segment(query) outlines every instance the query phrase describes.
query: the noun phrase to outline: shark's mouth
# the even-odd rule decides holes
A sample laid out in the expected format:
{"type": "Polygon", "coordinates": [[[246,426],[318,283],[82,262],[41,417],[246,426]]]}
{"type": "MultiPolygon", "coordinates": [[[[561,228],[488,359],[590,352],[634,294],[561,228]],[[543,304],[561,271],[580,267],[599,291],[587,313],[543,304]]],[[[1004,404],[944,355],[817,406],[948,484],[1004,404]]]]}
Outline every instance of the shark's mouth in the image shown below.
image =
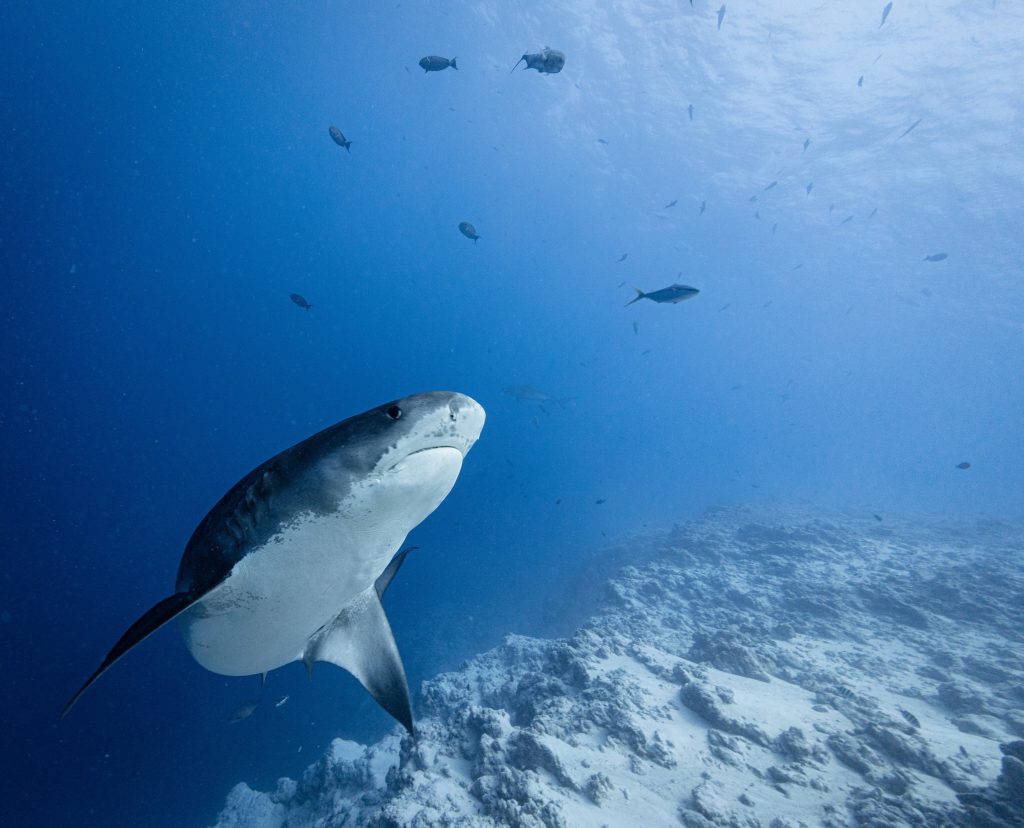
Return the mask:
{"type": "Polygon", "coordinates": [[[428,453],[446,450],[450,450],[458,452],[461,458],[464,454],[463,449],[458,446],[449,444],[441,444],[416,450],[405,455],[387,468],[387,472],[395,471],[398,467],[406,463],[411,459],[428,453]]]}

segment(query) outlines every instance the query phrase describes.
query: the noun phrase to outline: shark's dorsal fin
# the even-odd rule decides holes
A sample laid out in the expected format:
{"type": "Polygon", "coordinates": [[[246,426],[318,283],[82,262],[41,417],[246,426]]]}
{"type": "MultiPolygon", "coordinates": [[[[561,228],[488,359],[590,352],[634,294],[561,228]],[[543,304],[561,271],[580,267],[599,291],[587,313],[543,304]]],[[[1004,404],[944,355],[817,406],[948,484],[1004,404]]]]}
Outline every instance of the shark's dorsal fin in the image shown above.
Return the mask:
{"type": "Polygon", "coordinates": [[[375,583],[375,589],[378,597],[382,598],[389,585],[397,574],[403,563],[408,553],[420,548],[416,546],[412,546],[399,551],[394,557],[384,571],[377,579],[375,583]]]}
{"type": "Polygon", "coordinates": [[[380,705],[409,731],[413,733],[413,723],[407,682],[400,656],[375,586],[371,586],[344,608],[333,621],[321,628],[308,642],[302,658],[309,671],[315,661],[326,661],[341,667],[355,676],[380,705]]]}
{"type": "Polygon", "coordinates": [[[61,713],[60,718],[64,718],[82,695],[102,674],[131,649],[151,634],[188,608],[202,596],[192,592],[178,592],[162,600],[131,625],[114,646],[97,669],[67,703],[61,713]]]}

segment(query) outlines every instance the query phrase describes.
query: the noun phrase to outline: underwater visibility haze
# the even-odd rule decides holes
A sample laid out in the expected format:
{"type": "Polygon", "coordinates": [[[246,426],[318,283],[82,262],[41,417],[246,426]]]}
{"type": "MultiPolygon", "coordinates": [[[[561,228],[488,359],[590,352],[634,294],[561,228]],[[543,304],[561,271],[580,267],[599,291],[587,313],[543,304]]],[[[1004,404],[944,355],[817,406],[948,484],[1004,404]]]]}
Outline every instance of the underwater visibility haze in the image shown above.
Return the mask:
{"type": "MultiPolygon", "coordinates": [[[[645,825],[728,821],[731,807],[766,824],[886,824],[919,807],[922,819],[1024,814],[1012,774],[1024,771],[1024,642],[1019,631],[1024,530],[1024,7],[1004,0],[895,0],[891,3],[647,2],[131,3],[8,3],[0,10],[3,152],[0,156],[5,563],[0,584],[5,825],[313,825],[331,793],[354,820],[470,815],[483,825],[624,824],[630,780],[669,771],[685,792],[633,798],[645,825]],[[382,600],[407,677],[419,747],[350,674],[327,663],[234,677],[201,669],[172,622],[129,652],[58,722],[59,712],[135,618],[174,592],[179,562],[197,524],[247,472],[344,419],[429,391],[467,395],[486,411],[486,427],[431,469],[445,479],[384,545],[415,545],[382,600]],[[554,696],[591,701],[573,722],[632,755],[623,767],[578,755],[587,745],[543,717],[554,696]],[[634,669],[651,671],[617,719],[636,717],[627,735],[593,713],[594,687],[611,687],[634,669]],[[766,778],[789,794],[747,792],[740,774],[702,783],[703,766],[757,765],[763,749],[766,778]],[[548,640],[576,632],[572,675],[543,691],[523,679],[569,658],[548,640]],[[522,789],[498,791],[495,768],[465,747],[464,731],[486,736],[522,789]],[[664,690],[664,718],[711,723],[695,736],[645,717],[664,690]],[[809,794],[826,764],[843,808],[809,794]],[[874,635],[891,663],[850,655],[874,635]],[[414,802],[398,766],[435,798],[414,802]],[[817,714],[825,742],[805,746],[817,714]],[[439,770],[453,744],[470,753],[439,770]]],[[[367,596],[387,559],[358,582],[367,596]]]]}

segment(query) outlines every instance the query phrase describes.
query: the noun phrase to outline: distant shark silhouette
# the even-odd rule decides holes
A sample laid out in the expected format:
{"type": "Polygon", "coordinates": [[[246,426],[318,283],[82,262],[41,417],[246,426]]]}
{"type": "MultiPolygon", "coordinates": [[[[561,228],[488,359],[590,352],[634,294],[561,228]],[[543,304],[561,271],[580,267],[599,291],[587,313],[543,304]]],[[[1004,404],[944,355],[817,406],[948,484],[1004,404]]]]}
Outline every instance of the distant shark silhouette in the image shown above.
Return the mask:
{"type": "Polygon", "coordinates": [[[465,456],[480,435],[486,417],[482,407],[466,395],[448,392],[429,392],[403,398],[342,421],[284,451],[253,470],[222,497],[194,531],[180,562],[175,593],[159,602],[132,625],[62,711],[62,718],[100,675],[143,639],[177,616],[189,651],[203,667],[221,675],[264,674],[291,661],[302,660],[310,671],[317,660],[331,662],[353,674],[385,710],[412,732],[413,722],[405,671],[379,599],[403,562],[406,552],[395,554],[410,531],[436,509],[454,486],[465,456]]]}

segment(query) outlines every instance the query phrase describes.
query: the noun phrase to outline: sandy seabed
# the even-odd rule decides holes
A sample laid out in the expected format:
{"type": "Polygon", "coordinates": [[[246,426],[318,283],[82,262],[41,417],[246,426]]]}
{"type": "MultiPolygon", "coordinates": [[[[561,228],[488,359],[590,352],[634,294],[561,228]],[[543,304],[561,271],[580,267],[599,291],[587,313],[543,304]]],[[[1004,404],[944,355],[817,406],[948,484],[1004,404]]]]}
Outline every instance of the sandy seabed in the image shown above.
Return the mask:
{"type": "Polygon", "coordinates": [[[424,682],[416,699],[417,740],[397,730],[372,746],[338,739],[298,780],[281,779],[273,792],[257,792],[241,782],[229,794],[216,828],[297,828],[301,826],[660,826],[776,828],[810,826],[1023,826],[1024,809],[1024,528],[992,520],[905,519],[803,509],[735,507],[711,510],[701,519],[637,540],[637,562],[610,579],[601,608],[569,638],[552,640],[512,636],[458,670],[424,682]]]}

